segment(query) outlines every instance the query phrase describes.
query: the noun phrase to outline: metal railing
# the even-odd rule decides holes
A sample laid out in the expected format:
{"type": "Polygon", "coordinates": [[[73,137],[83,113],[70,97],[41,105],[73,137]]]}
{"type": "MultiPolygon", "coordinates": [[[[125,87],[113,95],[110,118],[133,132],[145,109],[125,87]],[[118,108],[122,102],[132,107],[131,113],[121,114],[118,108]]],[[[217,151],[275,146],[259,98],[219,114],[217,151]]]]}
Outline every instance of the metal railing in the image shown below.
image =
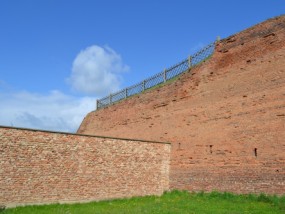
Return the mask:
{"type": "Polygon", "coordinates": [[[129,87],[105,97],[97,100],[97,110],[108,106],[121,100],[136,94],[142,93],[144,91],[167,81],[181,74],[195,66],[200,63],[206,60],[213,54],[215,47],[215,42],[213,42],[196,53],[186,59],[175,65],[153,76],[146,79],[141,82],[129,87]]]}

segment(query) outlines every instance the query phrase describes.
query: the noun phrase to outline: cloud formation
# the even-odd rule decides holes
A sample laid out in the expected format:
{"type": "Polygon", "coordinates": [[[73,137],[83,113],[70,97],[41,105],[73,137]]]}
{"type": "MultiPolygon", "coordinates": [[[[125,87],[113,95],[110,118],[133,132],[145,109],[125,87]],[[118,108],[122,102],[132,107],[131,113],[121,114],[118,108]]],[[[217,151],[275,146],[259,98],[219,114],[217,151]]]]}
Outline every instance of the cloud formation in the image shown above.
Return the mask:
{"type": "Polygon", "coordinates": [[[79,92],[89,95],[103,96],[115,91],[119,90],[121,82],[121,73],[128,70],[128,66],[123,63],[121,57],[114,50],[109,47],[102,47],[93,45],[80,52],[76,57],[73,63],[71,76],[68,79],[68,83],[70,83],[73,89],[79,92]]]}
{"type": "Polygon", "coordinates": [[[56,131],[72,132],[76,132],[84,117],[88,113],[96,108],[95,103],[97,98],[115,91],[119,89],[121,81],[121,73],[128,70],[128,66],[124,65],[120,56],[115,51],[108,47],[100,47],[95,45],[85,49],[79,53],[73,62],[71,74],[68,81],[75,90],[86,95],[83,97],[74,96],[62,93],[58,90],[54,90],[44,94],[40,93],[34,93],[26,91],[14,91],[12,86],[8,85],[5,81],[0,80],[0,125],[56,131]]]}
{"type": "Polygon", "coordinates": [[[92,97],[83,97],[79,98],[64,94],[58,91],[52,91],[45,95],[26,92],[6,93],[0,92],[0,125],[40,129],[56,131],[75,132],[78,128],[84,117],[89,112],[95,109],[95,102],[96,98],[92,97]]]}

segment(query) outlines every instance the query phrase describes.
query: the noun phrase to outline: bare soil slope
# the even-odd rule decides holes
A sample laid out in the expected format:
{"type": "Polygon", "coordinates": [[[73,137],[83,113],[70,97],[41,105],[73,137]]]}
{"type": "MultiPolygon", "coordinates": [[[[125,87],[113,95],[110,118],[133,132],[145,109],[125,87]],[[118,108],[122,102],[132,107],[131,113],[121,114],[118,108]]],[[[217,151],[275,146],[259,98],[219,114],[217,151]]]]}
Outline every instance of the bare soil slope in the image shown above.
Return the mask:
{"type": "Polygon", "coordinates": [[[271,19],[221,41],[216,46],[215,52],[211,59],[180,76],[178,80],[161,87],[130,98],[114,105],[88,114],[79,128],[78,133],[128,138],[134,138],[158,141],[167,141],[172,143],[171,171],[170,169],[171,188],[205,191],[214,190],[238,192],[260,192],[285,194],[285,16],[271,19]]]}

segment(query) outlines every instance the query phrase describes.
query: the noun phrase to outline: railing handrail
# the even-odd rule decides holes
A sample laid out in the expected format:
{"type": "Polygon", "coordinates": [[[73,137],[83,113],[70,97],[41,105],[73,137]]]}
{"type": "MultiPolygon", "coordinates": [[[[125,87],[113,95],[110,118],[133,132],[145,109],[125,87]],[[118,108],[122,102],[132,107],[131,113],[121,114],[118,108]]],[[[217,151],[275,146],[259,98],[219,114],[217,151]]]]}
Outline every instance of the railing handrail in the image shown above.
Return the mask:
{"type": "Polygon", "coordinates": [[[209,44],[186,59],[152,76],[138,83],[111,94],[98,100],[97,101],[97,109],[103,108],[108,106],[121,100],[133,95],[141,93],[145,90],[167,81],[185,72],[190,69],[194,66],[206,59],[213,54],[216,41],[209,44]],[[195,60],[195,64],[192,63],[193,58],[195,60]]]}

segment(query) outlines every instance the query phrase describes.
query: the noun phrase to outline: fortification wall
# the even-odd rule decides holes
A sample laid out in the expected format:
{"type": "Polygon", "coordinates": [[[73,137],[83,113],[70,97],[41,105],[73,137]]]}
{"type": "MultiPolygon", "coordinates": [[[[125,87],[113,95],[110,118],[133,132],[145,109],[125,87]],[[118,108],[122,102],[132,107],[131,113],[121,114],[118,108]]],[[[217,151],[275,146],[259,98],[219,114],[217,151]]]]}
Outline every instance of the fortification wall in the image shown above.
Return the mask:
{"type": "Polygon", "coordinates": [[[50,132],[34,130],[20,129],[8,127],[0,127],[0,205],[4,205],[9,207],[14,206],[30,204],[63,203],[76,202],[80,202],[137,196],[152,195],[159,195],[169,189],[169,164],[170,144],[141,141],[136,140],[118,139],[50,132]]]}
{"type": "Polygon", "coordinates": [[[184,189],[192,191],[209,191],[213,190],[228,191],[239,193],[252,193],[285,194],[285,68],[285,15],[267,21],[221,41],[216,47],[214,54],[211,59],[180,76],[178,80],[120,102],[112,106],[88,114],[79,128],[78,133],[84,133],[97,134],[118,137],[139,138],[150,140],[172,141],[170,176],[170,188],[175,189],[184,189]]]}

